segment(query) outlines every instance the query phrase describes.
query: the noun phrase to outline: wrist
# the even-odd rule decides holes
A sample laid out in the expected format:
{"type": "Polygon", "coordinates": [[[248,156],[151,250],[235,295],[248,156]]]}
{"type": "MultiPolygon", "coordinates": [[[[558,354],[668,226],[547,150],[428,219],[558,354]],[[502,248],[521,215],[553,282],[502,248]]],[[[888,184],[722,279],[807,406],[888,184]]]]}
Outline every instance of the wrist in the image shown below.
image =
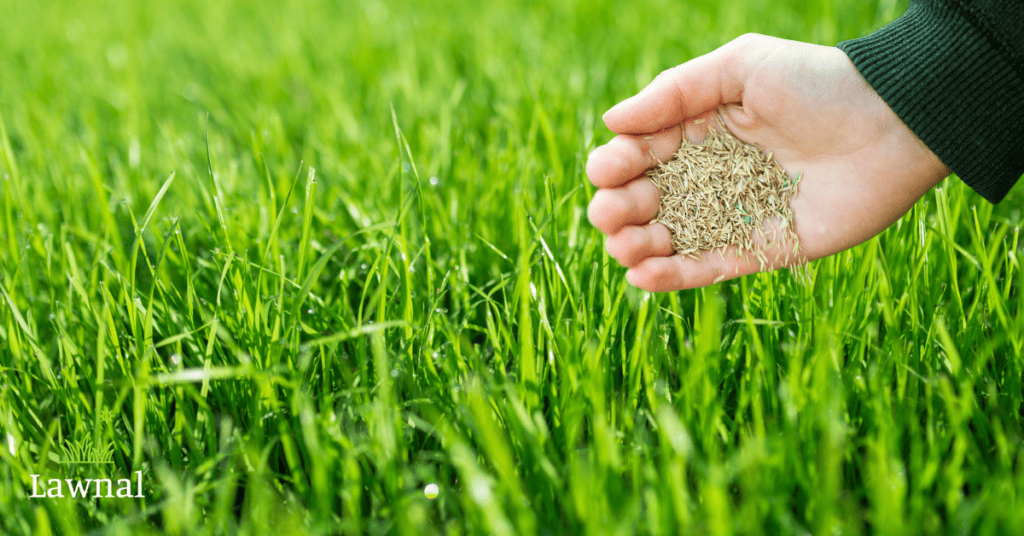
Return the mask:
{"type": "Polygon", "coordinates": [[[937,3],[912,2],[906,14],[880,30],[868,36],[838,44],[868,83],[902,121],[939,161],[929,173],[936,183],[952,171],[993,204],[999,202],[1024,170],[1024,154],[1019,149],[1019,140],[1024,138],[1024,102],[1019,97],[1019,88],[1024,86],[1024,80],[1008,58],[971,24],[957,8],[937,3]]]}

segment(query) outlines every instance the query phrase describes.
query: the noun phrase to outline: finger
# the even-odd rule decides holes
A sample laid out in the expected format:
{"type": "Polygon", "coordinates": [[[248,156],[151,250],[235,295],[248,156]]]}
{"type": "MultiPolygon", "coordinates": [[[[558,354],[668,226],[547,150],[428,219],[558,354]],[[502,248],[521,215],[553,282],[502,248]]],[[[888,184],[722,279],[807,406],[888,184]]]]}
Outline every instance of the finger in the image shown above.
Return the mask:
{"type": "Polygon", "coordinates": [[[626,226],[606,240],[606,249],[610,255],[618,261],[620,265],[627,267],[633,267],[649,257],[666,257],[674,253],[671,243],[671,233],[661,222],[645,226],[626,226]]]}
{"type": "Polygon", "coordinates": [[[725,253],[720,250],[703,253],[700,260],[678,255],[667,257],[649,257],[627,271],[627,281],[634,286],[648,291],[657,292],[673,291],[708,286],[726,280],[760,271],[760,266],[756,259],[742,259],[736,256],[735,248],[725,253]]]}
{"type": "Polygon", "coordinates": [[[606,126],[614,132],[621,134],[639,134],[658,131],[714,109],[720,105],[742,101],[745,65],[750,58],[748,53],[755,41],[761,40],[763,36],[746,35],[736,39],[714,51],[662,72],[646,87],[637,94],[616,105],[603,116],[606,126]]]}
{"type": "Polygon", "coordinates": [[[601,189],[596,192],[588,208],[588,217],[593,225],[606,234],[611,235],[616,233],[626,225],[640,225],[648,223],[657,215],[659,208],[659,193],[657,188],[650,179],[642,178],[633,181],[620,188],[608,189],[601,189]]]}
{"type": "Polygon", "coordinates": [[[717,128],[718,114],[722,108],[718,107],[688,119],[681,125],[684,135],[690,143],[698,145],[704,142],[709,132],[709,129],[713,127],[717,128]]]}
{"type": "Polygon", "coordinates": [[[620,186],[633,179],[662,162],[669,160],[680,149],[682,130],[679,124],[654,134],[644,135],[620,135],[591,152],[588,158],[586,169],[589,180],[598,188],[611,188],[620,186]]]}

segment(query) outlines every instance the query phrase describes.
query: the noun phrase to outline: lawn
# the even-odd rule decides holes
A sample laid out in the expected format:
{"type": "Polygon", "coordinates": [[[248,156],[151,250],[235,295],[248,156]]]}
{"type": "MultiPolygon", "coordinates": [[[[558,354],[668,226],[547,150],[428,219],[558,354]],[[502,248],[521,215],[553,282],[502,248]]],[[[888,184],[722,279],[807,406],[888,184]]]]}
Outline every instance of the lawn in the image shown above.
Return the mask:
{"type": "Polygon", "coordinates": [[[810,264],[806,282],[785,271],[743,277],[698,290],[653,295],[630,287],[585,214],[593,189],[583,171],[588,151],[610,139],[600,114],[668,68],[714,49],[746,31],[829,45],[877,30],[906,10],[906,0],[656,0],[649,2],[369,1],[0,2],[0,451],[0,534],[344,535],[1007,534],[1024,534],[1024,286],[1018,228],[1024,194],[1019,186],[996,207],[950,176],[891,228],[859,247],[810,264]],[[134,497],[48,495],[49,482],[129,481],[134,497]]]}

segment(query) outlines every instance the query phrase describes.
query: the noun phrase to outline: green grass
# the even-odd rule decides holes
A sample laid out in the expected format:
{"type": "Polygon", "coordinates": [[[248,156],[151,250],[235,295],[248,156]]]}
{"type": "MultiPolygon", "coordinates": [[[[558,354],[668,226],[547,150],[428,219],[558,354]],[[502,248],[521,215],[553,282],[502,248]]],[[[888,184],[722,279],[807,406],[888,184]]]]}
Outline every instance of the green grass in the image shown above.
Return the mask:
{"type": "Polygon", "coordinates": [[[815,1],[576,3],[557,0],[542,8],[508,1],[439,3],[211,2],[0,2],[0,172],[0,483],[0,533],[9,534],[753,534],[1024,534],[1024,277],[1019,260],[1020,187],[994,207],[951,177],[894,226],[860,247],[811,264],[808,285],[783,272],[745,277],[700,290],[656,295],[633,290],[584,215],[592,190],[583,172],[587,152],[610,138],[599,115],[658,73],[750,31],[830,45],[868,33],[902,13],[907,2],[815,1]],[[31,474],[49,478],[131,478],[143,470],[145,499],[31,499],[31,474]],[[59,465],[62,446],[84,438],[112,451],[112,466],[59,465]],[[437,500],[423,497],[428,482],[441,486],[437,500]]]}

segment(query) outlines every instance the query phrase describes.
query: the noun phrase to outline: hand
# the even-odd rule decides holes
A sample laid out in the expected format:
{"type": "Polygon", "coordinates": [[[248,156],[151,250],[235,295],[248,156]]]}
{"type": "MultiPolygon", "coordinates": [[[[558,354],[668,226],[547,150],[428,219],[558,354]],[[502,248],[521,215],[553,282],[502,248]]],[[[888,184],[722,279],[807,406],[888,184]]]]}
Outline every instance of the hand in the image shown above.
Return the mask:
{"type": "Polygon", "coordinates": [[[904,215],[920,197],[950,173],[947,167],[918,139],[871,88],[840,49],[747,34],[706,55],[661,73],[643,91],[615,106],[604,115],[604,122],[617,136],[590,154],[586,168],[589,179],[599,189],[589,205],[589,220],[607,236],[606,250],[628,269],[626,276],[630,284],[649,291],[668,291],[698,287],[762,270],[752,252],[741,256],[735,246],[702,253],[700,261],[673,254],[670,232],[661,223],[648,224],[658,213],[658,188],[642,173],[677,152],[684,134],[694,144],[702,141],[719,107],[726,125],[742,142],[761,144],[792,177],[802,172],[797,195],[791,200],[799,249],[797,258],[784,259],[793,247],[767,247],[767,271],[835,254],[872,238],[904,215]]]}

